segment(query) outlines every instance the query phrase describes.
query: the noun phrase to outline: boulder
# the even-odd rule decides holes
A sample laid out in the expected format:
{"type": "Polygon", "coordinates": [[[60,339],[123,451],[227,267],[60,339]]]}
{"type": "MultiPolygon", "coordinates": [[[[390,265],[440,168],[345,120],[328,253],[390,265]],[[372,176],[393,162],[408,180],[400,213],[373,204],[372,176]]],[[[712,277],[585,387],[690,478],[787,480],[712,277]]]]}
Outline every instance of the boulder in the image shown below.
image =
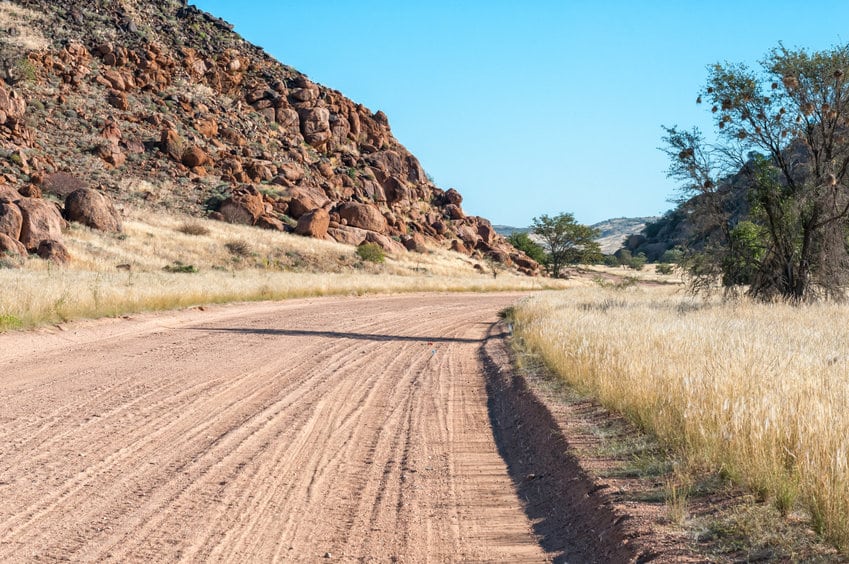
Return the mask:
{"type": "Polygon", "coordinates": [[[298,219],[301,215],[319,208],[325,207],[330,201],[321,189],[316,187],[302,186],[294,187],[290,192],[291,198],[288,203],[288,214],[292,217],[298,219]]]}
{"type": "Polygon", "coordinates": [[[416,252],[423,253],[427,252],[426,243],[424,237],[419,233],[414,233],[410,235],[402,238],[402,242],[407,250],[416,252]]]}
{"type": "Polygon", "coordinates": [[[299,111],[301,132],[306,142],[313,147],[319,147],[326,143],[331,137],[330,122],[329,124],[330,113],[328,109],[323,107],[304,109],[299,111]]]}
{"type": "Polygon", "coordinates": [[[119,233],[123,232],[122,220],[110,197],[102,192],[87,188],[81,188],[69,194],[65,201],[65,216],[68,220],[80,223],[101,231],[119,233]]]}
{"type": "Polygon", "coordinates": [[[402,253],[406,252],[406,248],[402,245],[389,237],[373,231],[367,231],[365,241],[369,243],[373,243],[378,245],[385,251],[391,253],[402,253]]]}
{"type": "Polygon", "coordinates": [[[330,221],[330,215],[326,209],[318,208],[318,209],[308,212],[300,216],[297,225],[295,229],[295,233],[306,236],[323,239],[327,238],[330,221]]]}
{"type": "Polygon", "coordinates": [[[477,232],[481,239],[488,244],[492,244],[495,238],[496,234],[489,221],[479,218],[477,226],[477,232]]]}
{"type": "Polygon", "coordinates": [[[457,220],[464,219],[465,215],[461,208],[457,205],[453,204],[447,204],[444,209],[446,215],[452,220],[457,220]]]}
{"type": "Polygon", "coordinates": [[[355,227],[379,233],[385,233],[388,226],[386,219],[377,207],[369,204],[356,203],[352,202],[344,204],[337,210],[341,219],[346,220],[349,226],[355,227]]]}
{"type": "Polygon", "coordinates": [[[461,240],[457,239],[452,240],[450,249],[455,252],[457,252],[469,256],[471,253],[461,240]]]}
{"type": "Polygon", "coordinates": [[[8,236],[4,233],[0,233],[0,258],[3,255],[10,255],[25,256],[27,255],[27,251],[23,244],[17,240],[8,236]]]}
{"type": "Polygon", "coordinates": [[[340,243],[357,246],[364,242],[368,233],[367,231],[358,228],[345,226],[341,226],[337,228],[329,228],[327,232],[334,240],[340,243]]]}
{"type": "Polygon", "coordinates": [[[184,150],[181,157],[181,161],[184,166],[191,168],[202,167],[210,162],[210,158],[203,150],[196,146],[190,146],[184,150]]]}
{"type": "Polygon", "coordinates": [[[12,127],[20,121],[24,114],[26,109],[26,100],[14,90],[5,88],[0,85],[0,125],[5,125],[12,127]]]}
{"type": "Polygon", "coordinates": [[[22,228],[23,220],[22,214],[20,210],[15,204],[7,202],[0,201],[0,234],[3,234],[17,241],[20,237],[22,228]]]}
{"type": "Polygon", "coordinates": [[[29,252],[36,252],[41,242],[47,240],[58,240],[61,236],[65,223],[57,206],[50,202],[42,199],[22,198],[15,203],[22,213],[22,226],[20,240],[29,252]]]}
{"type": "Polygon", "coordinates": [[[265,210],[264,200],[262,194],[253,186],[248,185],[236,189],[231,196],[222,202],[218,210],[228,223],[254,225],[260,216],[264,214],[265,210]]]}
{"type": "Polygon", "coordinates": [[[21,198],[21,194],[15,189],[10,186],[0,184],[0,202],[13,202],[21,198]]]}
{"type": "Polygon", "coordinates": [[[172,128],[169,128],[162,131],[160,138],[160,149],[176,161],[181,161],[184,151],[184,141],[176,130],[172,128]]]}
{"type": "Polygon", "coordinates": [[[60,265],[65,265],[69,263],[71,259],[70,254],[65,246],[59,241],[51,239],[47,239],[40,242],[36,251],[39,257],[50,261],[60,265]]]}
{"type": "Polygon", "coordinates": [[[443,198],[447,204],[452,204],[457,206],[461,206],[463,199],[461,194],[455,189],[451,188],[445,192],[443,198]]]}
{"type": "Polygon", "coordinates": [[[271,215],[266,214],[259,217],[256,222],[256,226],[264,229],[280,231],[285,231],[286,229],[284,223],[275,217],[271,215]]]}

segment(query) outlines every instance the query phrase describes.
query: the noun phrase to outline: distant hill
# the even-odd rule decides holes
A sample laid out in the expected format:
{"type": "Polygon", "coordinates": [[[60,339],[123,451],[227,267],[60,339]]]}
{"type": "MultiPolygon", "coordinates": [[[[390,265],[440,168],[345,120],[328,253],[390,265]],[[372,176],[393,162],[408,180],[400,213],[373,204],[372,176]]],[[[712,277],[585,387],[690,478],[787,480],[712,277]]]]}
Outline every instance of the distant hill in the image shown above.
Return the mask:
{"type": "Polygon", "coordinates": [[[597,240],[601,247],[602,252],[606,254],[612,254],[624,245],[624,240],[631,235],[637,234],[641,233],[648,223],[656,220],[659,218],[653,217],[619,218],[609,219],[592,225],[591,227],[599,230],[600,236],[597,240]]]}
{"type": "MultiPolygon", "coordinates": [[[[648,222],[656,221],[658,217],[648,217],[626,218],[622,217],[605,220],[590,226],[599,230],[600,236],[597,240],[601,247],[602,253],[611,254],[623,246],[625,238],[631,235],[641,233],[648,222]]],[[[503,225],[494,225],[493,227],[498,234],[507,237],[517,232],[529,232],[530,228],[522,228],[503,225]]]]}

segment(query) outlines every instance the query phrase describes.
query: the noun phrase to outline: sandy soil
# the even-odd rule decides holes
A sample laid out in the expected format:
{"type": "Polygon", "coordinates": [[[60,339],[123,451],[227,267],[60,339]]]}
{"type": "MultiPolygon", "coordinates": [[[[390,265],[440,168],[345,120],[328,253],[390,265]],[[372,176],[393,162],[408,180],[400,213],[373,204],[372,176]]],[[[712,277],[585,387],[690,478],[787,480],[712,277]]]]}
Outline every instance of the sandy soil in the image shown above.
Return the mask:
{"type": "MultiPolygon", "coordinates": [[[[483,353],[498,311],[518,299],[515,293],[320,299],[230,306],[79,324],[0,336],[0,561],[272,561],[285,559],[363,561],[543,561],[564,559],[564,545],[551,539],[556,531],[538,529],[542,516],[529,509],[520,477],[501,456],[510,449],[495,441],[487,403],[486,371],[498,371],[483,353]]],[[[587,560],[597,539],[589,539],[576,553],[587,560]]]]}

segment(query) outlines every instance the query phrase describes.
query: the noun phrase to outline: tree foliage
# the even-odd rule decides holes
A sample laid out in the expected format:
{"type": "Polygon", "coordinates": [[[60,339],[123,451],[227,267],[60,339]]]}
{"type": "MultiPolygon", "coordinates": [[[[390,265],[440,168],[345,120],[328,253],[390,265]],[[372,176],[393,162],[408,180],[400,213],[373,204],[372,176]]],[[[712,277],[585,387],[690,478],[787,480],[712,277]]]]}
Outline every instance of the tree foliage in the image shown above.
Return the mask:
{"type": "Polygon", "coordinates": [[[791,50],[779,45],[766,56],[757,72],[737,64],[715,64],[710,70],[707,84],[698,101],[708,102],[715,117],[718,142],[709,145],[698,130],[666,129],[665,150],[671,161],[669,176],[679,180],[688,199],[690,216],[704,247],[689,257],[688,266],[698,285],[720,280],[726,288],[745,287],[750,295],[763,299],[785,298],[794,301],[806,301],[819,297],[843,298],[849,277],[849,257],[846,242],[849,214],[849,46],[818,52],[791,50]],[[747,210],[741,211],[739,191],[745,189],[747,210]]]}
{"type": "Polygon", "coordinates": [[[542,239],[548,252],[546,267],[550,274],[555,277],[561,277],[563,267],[569,264],[592,263],[601,261],[602,257],[599,245],[595,240],[600,234],[596,229],[577,223],[572,213],[561,213],[553,217],[544,214],[532,220],[531,231],[542,239]]]}
{"type": "Polygon", "coordinates": [[[532,259],[540,264],[545,264],[547,260],[547,255],[545,249],[540,245],[533,241],[527,233],[517,231],[511,234],[507,239],[510,244],[527,255],[532,259]]]}

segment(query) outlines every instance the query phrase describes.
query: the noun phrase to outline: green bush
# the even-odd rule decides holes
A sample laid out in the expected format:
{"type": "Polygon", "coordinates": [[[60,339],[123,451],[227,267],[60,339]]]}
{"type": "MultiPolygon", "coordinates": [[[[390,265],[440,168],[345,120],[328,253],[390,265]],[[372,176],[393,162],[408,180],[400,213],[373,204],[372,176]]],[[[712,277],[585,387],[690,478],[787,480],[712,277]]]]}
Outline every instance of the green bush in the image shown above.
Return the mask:
{"type": "Polygon", "coordinates": [[[515,232],[508,237],[507,239],[510,244],[517,249],[523,252],[535,261],[544,265],[547,259],[547,255],[543,247],[532,240],[527,233],[519,232],[515,232]]]}
{"type": "Polygon", "coordinates": [[[656,266],[656,271],[658,274],[667,275],[672,274],[674,267],[672,264],[666,263],[661,263],[656,266]]]}
{"type": "Polygon", "coordinates": [[[378,245],[374,243],[363,243],[357,247],[356,253],[362,260],[377,263],[383,263],[385,260],[385,254],[382,248],[378,245]]]}

